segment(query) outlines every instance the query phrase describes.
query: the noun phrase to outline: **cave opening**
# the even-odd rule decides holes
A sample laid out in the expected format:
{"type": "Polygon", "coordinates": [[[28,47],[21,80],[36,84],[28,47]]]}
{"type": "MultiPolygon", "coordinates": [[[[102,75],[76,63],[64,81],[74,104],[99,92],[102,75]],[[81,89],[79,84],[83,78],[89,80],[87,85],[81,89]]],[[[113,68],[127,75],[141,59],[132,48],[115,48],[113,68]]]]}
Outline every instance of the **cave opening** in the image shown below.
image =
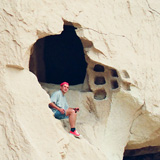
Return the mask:
{"type": "Polygon", "coordinates": [[[105,90],[103,89],[99,89],[101,90],[96,90],[94,94],[94,99],[98,100],[102,100],[106,98],[107,94],[105,90]]]}
{"type": "Polygon", "coordinates": [[[30,64],[29,65],[30,71],[34,73],[37,77],[39,82],[51,83],[55,84],[59,84],[64,81],[70,82],[68,83],[71,85],[83,84],[85,78],[87,65],[85,58],[82,44],[80,39],[76,34],[75,30],[76,28],[74,26],[64,25],[64,29],[62,33],[60,35],[56,35],[48,36],[38,40],[33,46],[31,50],[30,64]]]}
{"type": "Polygon", "coordinates": [[[101,65],[98,64],[94,66],[94,71],[97,72],[104,72],[104,67],[101,65]]]}
{"type": "Polygon", "coordinates": [[[147,146],[149,147],[145,147],[137,149],[125,150],[123,160],[160,160],[160,146],[147,146]]]}
{"type": "Polygon", "coordinates": [[[106,83],[105,78],[101,76],[99,77],[95,77],[94,83],[97,85],[102,85],[106,83]]]}
{"type": "Polygon", "coordinates": [[[113,89],[117,89],[119,87],[118,84],[117,80],[111,80],[111,88],[113,89]]]}

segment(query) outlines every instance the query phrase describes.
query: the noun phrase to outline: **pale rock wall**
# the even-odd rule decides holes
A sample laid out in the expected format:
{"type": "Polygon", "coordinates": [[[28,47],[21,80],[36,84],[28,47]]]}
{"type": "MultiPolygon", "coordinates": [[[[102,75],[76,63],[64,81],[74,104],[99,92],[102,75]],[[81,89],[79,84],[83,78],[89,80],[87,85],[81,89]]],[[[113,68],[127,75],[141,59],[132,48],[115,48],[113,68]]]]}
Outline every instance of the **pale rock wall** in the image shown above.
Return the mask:
{"type": "Polygon", "coordinates": [[[62,0],[42,0],[32,1],[22,0],[9,2],[5,0],[1,0],[0,11],[0,76],[1,98],[0,117],[0,137],[2,137],[0,143],[0,159],[10,160],[61,159],[71,160],[75,158],[79,160],[88,159],[93,159],[122,160],[125,147],[129,149],[134,149],[149,146],[158,146],[160,143],[160,109],[159,105],[160,99],[159,95],[160,85],[159,81],[160,69],[160,56],[159,55],[160,47],[159,43],[160,39],[160,2],[157,0],[152,2],[151,0],[132,1],[86,0],[70,0],[66,1],[62,0]],[[50,101],[49,96],[41,87],[36,78],[29,70],[30,49],[37,40],[48,35],[61,34],[64,24],[69,22],[77,28],[76,32],[83,44],[88,65],[87,72],[87,77],[82,87],[88,86],[92,92],[82,92],[79,90],[71,90],[66,96],[71,106],[77,106],[78,102],[81,111],[77,120],[77,128],[82,135],[84,139],[78,140],[70,136],[67,129],[63,129],[62,122],[55,119],[52,113],[47,106],[50,101]],[[109,74],[111,70],[116,70],[118,74],[117,80],[118,84],[118,88],[114,89],[107,83],[103,86],[97,86],[93,83],[96,73],[92,71],[95,64],[103,65],[106,71],[102,74],[108,83],[115,77],[105,75],[105,73],[109,74]],[[101,100],[96,100],[94,96],[97,90],[107,92],[108,98],[101,100]],[[73,102],[73,94],[76,98],[73,102]],[[129,76],[125,77],[126,72],[129,76]]]}

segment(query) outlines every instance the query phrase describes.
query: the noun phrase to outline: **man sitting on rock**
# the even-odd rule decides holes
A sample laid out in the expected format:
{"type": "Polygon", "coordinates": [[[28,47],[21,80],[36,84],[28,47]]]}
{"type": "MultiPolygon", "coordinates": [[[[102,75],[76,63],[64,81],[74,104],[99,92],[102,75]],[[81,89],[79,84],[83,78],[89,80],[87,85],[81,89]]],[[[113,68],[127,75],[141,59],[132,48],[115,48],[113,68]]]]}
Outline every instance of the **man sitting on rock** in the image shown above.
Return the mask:
{"type": "Polygon", "coordinates": [[[71,126],[70,134],[74,135],[75,137],[79,137],[81,136],[77,131],[75,128],[77,113],[79,110],[79,108],[69,108],[68,104],[66,100],[66,97],[63,95],[68,92],[69,87],[69,83],[65,82],[64,82],[60,84],[60,90],[59,90],[55,92],[51,95],[51,103],[49,103],[49,107],[54,113],[55,118],[60,119],[65,119],[69,118],[70,128],[71,126]]]}

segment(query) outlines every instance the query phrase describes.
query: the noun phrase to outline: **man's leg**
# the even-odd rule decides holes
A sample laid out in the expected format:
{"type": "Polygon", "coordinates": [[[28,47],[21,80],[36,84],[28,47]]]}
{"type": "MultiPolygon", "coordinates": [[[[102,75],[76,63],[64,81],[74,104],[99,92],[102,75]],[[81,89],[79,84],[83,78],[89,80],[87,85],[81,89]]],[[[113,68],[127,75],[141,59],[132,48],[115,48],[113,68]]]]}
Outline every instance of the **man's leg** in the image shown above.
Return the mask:
{"type": "Polygon", "coordinates": [[[70,128],[71,126],[70,134],[74,135],[76,137],[81,137],[81,135],[76,131],[75,127],[76,121],[77,113],[74,112],[76,111],[71,108],[70,108],[66,110],[66,116],[70,117],[69,118],[70,128]]]}
{"type": "Polygon", "coordinates": [[[69,120],[70,126],[71,128],[75,128],[76,121],[77,113],[75,113],[75,112],[72,108],[68,108],[66,111],[66,116],[69,116],[69,120]]]}

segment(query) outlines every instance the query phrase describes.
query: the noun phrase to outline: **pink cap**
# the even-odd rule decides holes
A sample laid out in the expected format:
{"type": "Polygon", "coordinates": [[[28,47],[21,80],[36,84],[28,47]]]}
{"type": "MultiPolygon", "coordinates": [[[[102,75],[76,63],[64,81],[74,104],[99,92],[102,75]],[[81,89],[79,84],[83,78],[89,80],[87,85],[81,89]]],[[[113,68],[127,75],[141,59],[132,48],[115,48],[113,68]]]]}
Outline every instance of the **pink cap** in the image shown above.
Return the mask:
{"type": "Polygon", "coordinates": [[[67,84],[69,87],[69,83],[67,82],[63,82],[59,85],[62,86],[65,84],[67,84]]]}

